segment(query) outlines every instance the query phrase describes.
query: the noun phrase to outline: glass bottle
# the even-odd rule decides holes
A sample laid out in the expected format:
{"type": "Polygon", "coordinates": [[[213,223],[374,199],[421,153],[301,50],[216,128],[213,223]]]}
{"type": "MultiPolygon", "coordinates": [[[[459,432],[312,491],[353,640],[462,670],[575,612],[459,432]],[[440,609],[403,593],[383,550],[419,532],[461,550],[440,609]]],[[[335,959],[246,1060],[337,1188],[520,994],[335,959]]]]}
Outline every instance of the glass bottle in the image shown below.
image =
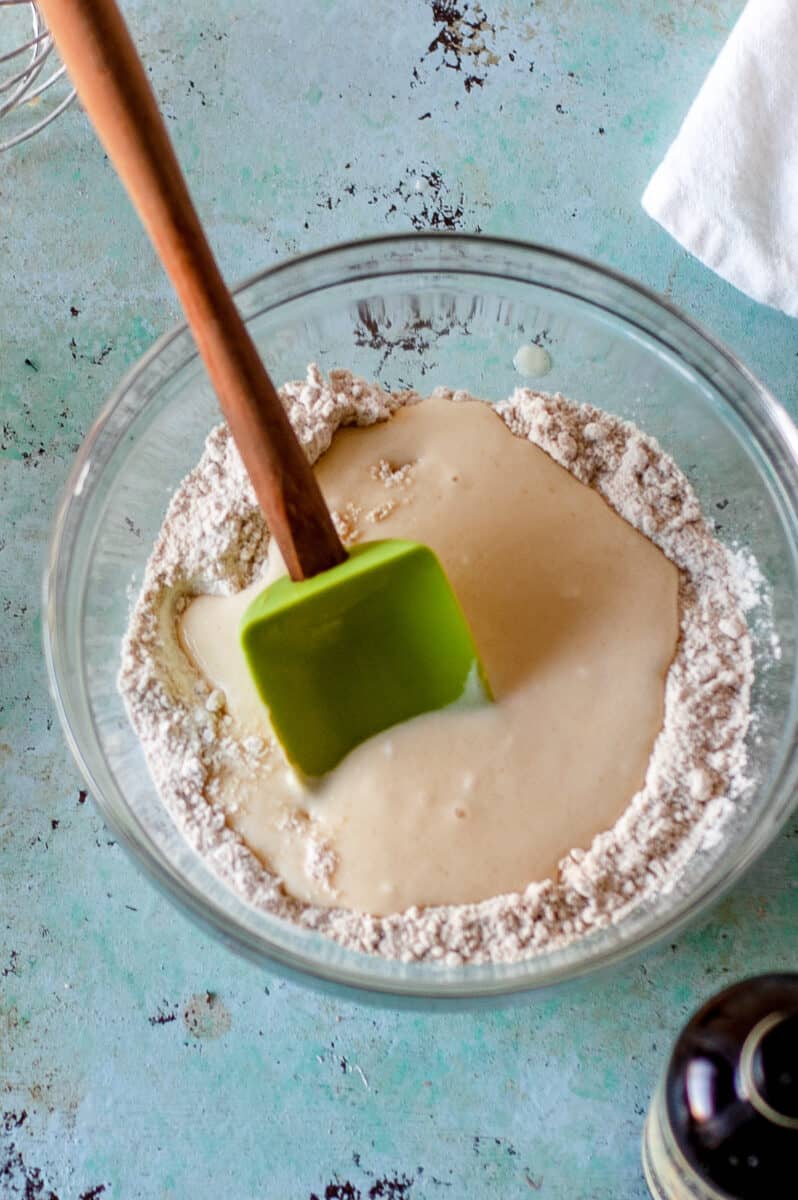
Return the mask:
{"type": "Polygon", "coordinates": [[[679,1036],[650,1108],[643,1138],[643,1167],[654,1200],[795,1200],[798,1195],[798,974],[770,974],[743,981],[716,995],[695,1014],[679,1036]]]}

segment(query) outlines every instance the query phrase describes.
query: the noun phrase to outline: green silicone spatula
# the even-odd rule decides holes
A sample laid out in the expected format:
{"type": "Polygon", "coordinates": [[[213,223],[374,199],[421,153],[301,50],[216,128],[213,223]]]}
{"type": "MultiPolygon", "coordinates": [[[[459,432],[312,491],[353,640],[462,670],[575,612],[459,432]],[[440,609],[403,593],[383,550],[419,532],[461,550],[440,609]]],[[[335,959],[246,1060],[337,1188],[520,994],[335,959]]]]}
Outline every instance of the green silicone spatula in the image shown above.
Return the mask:
{"type": "Polygon", "coordinates": [[[488,698],[487,684],[467,622],[438,559],[430,549],[418,543],[394,539],[357,545],[342,563],[303,580],[280,579],[265,589],[245,611],[241,628],[242,645],[256,686],[270,713],[271,722],[289,759],[307,775],[322,775],[359,743],[392,725],[461,700],[471,702],[488,698]]]}
{"type": "Polygon", "coordinates": [[[469,628],[439,561],[428,547],[396,540],[368,543],[347,554],[337,534],[314,475],[217,266],[197,216],[142,65],[114,0],[40,0],[40,6],[80,97],[174,285],[272,535],[276,538],[290,575],[266,588],[244,613],[240,641],[254,681],[289,761],[309,777],[324,774],[363,740],[399,722],[464,699],[489,697],[487,684],[469,628]]]}

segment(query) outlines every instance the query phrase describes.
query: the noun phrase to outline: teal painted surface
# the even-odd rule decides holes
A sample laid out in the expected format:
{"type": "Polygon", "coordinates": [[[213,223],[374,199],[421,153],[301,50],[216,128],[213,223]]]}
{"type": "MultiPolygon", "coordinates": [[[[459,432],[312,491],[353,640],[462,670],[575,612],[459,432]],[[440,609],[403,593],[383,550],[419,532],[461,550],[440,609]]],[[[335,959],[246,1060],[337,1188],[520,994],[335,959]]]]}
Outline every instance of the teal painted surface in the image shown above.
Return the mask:
{"type": "MultiPolygon", "coordinates": [[[[310,1198],[538,1197],[548,1200],[644,1200],[637,1149],[645,1106],[671,1039],[696,1003],[734,977],[796,964],[796,822],[723,905],[677,941],[602,980],[498,1011],[433,1015],[385,1010],[319,995],[240,961],[196,930],[141,878],[85,797],[53,718],[40,651],[39,578],[51,516],[76,446],[120,375],[177,316],[175,303],[106,160],[77,110],[0,162],[0,369],[2,522],[0,526],[0,947],[0,1197],[7,1198],[310,1198]]],[[[661,290],[734,347],[794,413],[798,412],[798,323],[746,300],[682,253],[639,209],[639,196],[742,5],[742,0],[592,0],[484,1],[485,30],[466,32],[463,55],[426,0],[371,3],[183,0],[180,6],[133,0],[125,5],[225,272],[233,280],[277,258],[344,238],[438,224],[547,241],[598,257],[661,290]]]]}

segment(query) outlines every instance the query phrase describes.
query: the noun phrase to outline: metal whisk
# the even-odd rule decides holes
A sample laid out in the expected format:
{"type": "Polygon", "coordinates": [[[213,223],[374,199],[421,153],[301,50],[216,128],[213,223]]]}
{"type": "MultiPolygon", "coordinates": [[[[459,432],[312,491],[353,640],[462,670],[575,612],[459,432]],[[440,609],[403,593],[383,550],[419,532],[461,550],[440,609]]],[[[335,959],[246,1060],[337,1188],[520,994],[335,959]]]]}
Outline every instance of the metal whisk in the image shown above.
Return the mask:
{"type": "Polygon", "coordinates": [[[27,40],[6,52],[0,53],[0,121],[30,105],[30,118],[26,121],[21,117],[14,123],[23,127],[3,141],[0,123],[0,153],[31,137],[59,116],[73,101],[76,93],[69,85],[65,67],[58,64],[51,36],[33,0],[0,0],[0,24],[4,9],[23,6],[29,10],[31,33],[27,40]],[[56,89],[48,98],[53,100],[54,106],[37,120],[39,99],[55,85],[56,89]],[[63,95],[65,86],[69,91],[63,95]]]}

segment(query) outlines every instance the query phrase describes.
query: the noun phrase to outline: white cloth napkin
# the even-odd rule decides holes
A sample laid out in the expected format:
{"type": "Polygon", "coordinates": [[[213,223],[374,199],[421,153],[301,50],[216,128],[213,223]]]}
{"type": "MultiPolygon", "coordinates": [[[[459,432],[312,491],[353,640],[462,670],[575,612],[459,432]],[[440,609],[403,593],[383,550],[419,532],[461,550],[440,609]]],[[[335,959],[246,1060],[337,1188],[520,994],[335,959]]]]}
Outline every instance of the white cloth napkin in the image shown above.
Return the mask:
{"type": "Polygon", "coordinates": [[[676,240],[718,274],[755,299],[798,317],[798,0],[749,0],[665,157],[643,194],[642,205],[676,240]]]}

